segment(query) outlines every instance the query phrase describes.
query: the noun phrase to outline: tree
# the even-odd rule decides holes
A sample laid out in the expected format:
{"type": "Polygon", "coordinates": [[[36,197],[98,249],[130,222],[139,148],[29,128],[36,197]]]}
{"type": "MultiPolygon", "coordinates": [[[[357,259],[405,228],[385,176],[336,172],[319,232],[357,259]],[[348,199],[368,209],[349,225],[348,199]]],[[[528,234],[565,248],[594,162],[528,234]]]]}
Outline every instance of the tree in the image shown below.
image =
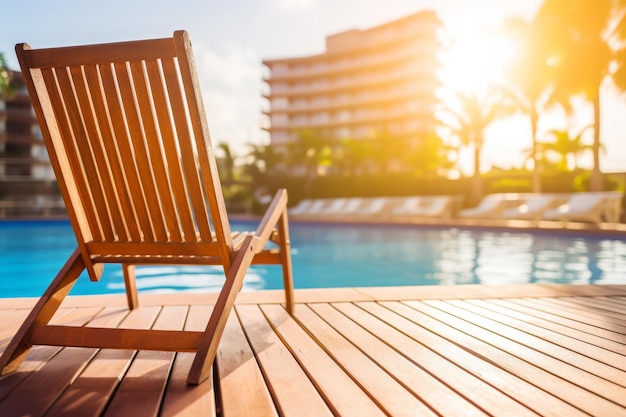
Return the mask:
{"type": "Polygon", "coordinates": [[[329,165],[331,160],[331,141],[324,136],[320,131],[313,129],[304,129],[297,132],[297,140],[290,145],[289,156],[293,165],[298,166],[304,166],[307,179],[305,187],[309,188],[313,181],[317,178],[320,167],[329,165]]]}
{"type": "Polygon", "coordinates": [[[260,144],[248,143],[247,145],[249,149],[247,156],[248,161],[248,165],[253,172],[250,172],[255,176],[259,175],[264,176],[276,171],[284,159],[284,154],[277,152],[273,146],[265,144],[260,144]]]}
{"type": "Polygon", "coordinates": [[[225,173],[224,180],[228,185],[232,185],[234,179],[234,175],[235,159],[231,151],[230,146],[226,143],[222,142],[218,144],[218,149],[222,154],[222,158],[223,168],[225,173]]]}
{"type": "Polygon", "coordinates": [[[616,55],[611,46],[611,34],[609,30],[616,16],[617,8],[623,0],[545,0],[536,17],[542,28],[542,34],[550,51],[549,62],[554,69],[553,80],[555,96],[563,103],[575,95],[582,95],[593,105],[593,116],[594,136],[592,148],[593,154],[593,170],[591,180],[591,190],[598,191],[602,189],[602,175],[600,169],[599,156],[601,147],[600,140],[601,126],[600,122],[601,102],[601,88],[604,82],[612,73],[612,65],[615,61],[616,55]]]}
{"type": "Polygon", "coordinates": [[[379,168],[379,171],[384,174],[388,173],[391,167],[400,163],[403,158],[406,151],[410,146],[403,140],[395,136],[389,131],[385,129],[375,131],[373,136],[370,140],[372,153],[372,158],[379,168]]]}
{"type": "Polygon", "coordinates": [[[614,29],[610,34],[615,48],[615,65],[613,73],[611,75],[614,83],[620,91],[626,91],[626,0],[615,0],[613,13],[615,18],[616,23],[614,29]]]}
{"type": "Polygon", "coordinates": [[[10,82],[10,77],[9,72],[4,55],[0,52],[0,95],[9,94],[13,93],[13,88],[10,82]]]}
{"type": "Polygon", "coordinates": [[[341,170],[351,175],[355,175],[367,170],[366,165],[368,161],[373,159],[374,151],[370,140],[358,139],[344,139],[341,144],[341,147],[335,156],[336,160],[334,161],[343,169],[341,170]]]}
{"type": "Polygon", "coordinates": [[[591,150],[592,146],[584,143],[582,139],[585,132],[594,126],[587,126],[574,135],[571,134],[569,130],[559,130],[555,129],[548,132],[548,134],[554,138],[554,141],[545,141],[541,143],[542,148],[547,152],[551,152],[557,154],[559,157],[559,168],[563,170],[569,170],[569,157],[572,156],[573,165],[573,169],[577,170],[577,156],[584,151],[591,150]]]}
{"type": "Polygon", "coordinates": [[[430,133],[422,138],[415,148],[407,153],[404,160],[413,167],[414,172],[423,177],[431,178],[446,174],[453,168],[454,164],[449,157],[450,152],[454,151],[453,147],[446,145],[443,139],[435,133],[430,133]]]}
{"type": "Polygon", "coordinates": [[[532,181],[533,192],[541,192],[541,176],[540,169],[541,151],[537,136],[538,124],[540,116],[547,106],[552,103],[551,68],[548,64],[549,51],[542,37],[543,32],[538,21],[527,22],[520,18],[511,18],[505,24],[505,31],[516,47],[516,52],[506,69],[507,76],[510,84],[506,89],[512,102],[518,107],[520,111],[528,115],[531,129],[531,141],[530,158],[533,162],[532,181]]]}
{"type": "Polygon", "coordinates": [[[489,90],[482,98],[476,93],[456,93],[458,107],[447,106],[444,110],[444,117],[449,120],[441,120],[442,126],[450,131],[451,135],[459,139],[461,146],[472,147],[474,164],[472,179],[473,187],[471,200],[476,202],[482,198],[483,191],[480,171],[482,150],[484,145],[484,137],[487,127],[497,120],[512,115],[515,109],[498,90],[489,90]]]}

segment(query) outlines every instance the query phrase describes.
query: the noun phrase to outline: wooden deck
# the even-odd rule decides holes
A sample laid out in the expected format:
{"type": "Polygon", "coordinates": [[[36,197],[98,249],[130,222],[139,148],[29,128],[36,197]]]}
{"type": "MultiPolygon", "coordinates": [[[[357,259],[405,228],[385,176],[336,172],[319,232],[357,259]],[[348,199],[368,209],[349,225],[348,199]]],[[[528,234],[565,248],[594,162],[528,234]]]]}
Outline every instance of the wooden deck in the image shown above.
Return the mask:
{"type": "MultiPolygon", "coordinates": [[[[476,286],[298,290],[296,313],[293,318],[282,309],[280,292],[242,293],[225,331],[212,379],[196,387],[186,387],[185,380],[192,356],[188,353],[121,351],[35,346],[18,372],[0,378],[0,416],[236,416],[408,416],[431,415],[456,416],[514,416],[537,415],[564,416],[626,416],[626,286],[521,285],[517,286],[476,286]]],[[[202,329],[215,296],[199,294],[179,295],[140,295],[142,307],[129,313],[123,296],[96,296],[70,297],[53,320],[59,323],[93,326],[121,326],[135,328],[202,329]]],[[[4,348],[35,301],[31,299],[0,299],[0,351],[4,348]]]]}

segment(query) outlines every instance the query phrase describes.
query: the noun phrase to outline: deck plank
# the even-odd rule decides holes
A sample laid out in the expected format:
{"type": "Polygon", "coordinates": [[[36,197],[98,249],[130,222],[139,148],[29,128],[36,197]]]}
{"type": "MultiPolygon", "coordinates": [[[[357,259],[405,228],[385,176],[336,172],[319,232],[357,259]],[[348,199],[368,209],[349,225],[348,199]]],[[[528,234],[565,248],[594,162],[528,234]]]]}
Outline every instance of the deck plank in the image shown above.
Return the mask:
{"type": "MultiPolygon", "coordinates": [[[[433,322],[434,326],[424,326],[423,321],[412,321],[398,313],[394,305],[399,308],[410,308],[396,302],[383,302],[381,303],[359,303],[359,307],[369,312],[373,317],[366,323],[360,322],[368,329],[373,332],[415,363],[434,375],[462,396],[491,415],[535,416],[539,414],[528,407],[544,402],[550,403],[554,410],[572,411],[569,415],[578,415],[565,405],[546,399],[538,389],[526,394],[528,385],[509,375],[479,356],[468,354],[463,344],[452,343],[436,334],[440,325],[433,322]]],[[[562,411],[552,415],[564,415],[562,411]]],[[[360,316],[351,316],[362,320],[360,316]]]]}
{"type": "Polygon", "coordinates": [[[375,401],[382,410],[391,415],[398,416],[435,416],[434,412],[409,390],[402,385],[377,364],[373,362],[351,342],[333,328],[331,323],[327,323],[318,316],[309,308],[301,308],[298,312],[297,319],[324,349],[329,356],[337,363],[341,364],[342,369],[375,401]]]}
{"type": "Polygon", "coordinates": [[[626,335],[626,325],[620,322],[616,322],[613,318],[609,317],[604,318],[604,316],[595,312],[588,311],[584,311],[565,305],[560,304],[558,299],[525,299],[528,304],[537,309],[559,316],[571,319],[589,325],[626,335]]]}
{"type": "MultiPolygon", "coordinates": [[[[163,417],[193,417],[200,416],[213,417],[217,414],[213,381],[209,379],[199,385],[189,386],[186,382],[188,373],[194,358],[194,354],[189,352],[179,352],[176,356],[165,395],[161,415],[163,417]]],[[[191,331],[201,331],[205,328],[213,308],[212,305],[191,305],[184,329],[191,331]]]]}
{"type": "MultiPolygon", "coordinates": [[[[121,350],[103,349],[98,351],[94,357],[50,409],[46,416],[65,416],[70,415],[93,416],[99,416],[106,407],[110,398],[124,376],[133,358],[135,351],[129,350],[121,350]]],[[[95,327],[115,327],[138,328],[149,326],[154,320],[155,309],[139,309],[129,312],[127,308],[117,307],[109,307],[87,325],[95,327]]]]}
{"type": "Polygon", "coordinates": [[[556,304],[561,308],[576,314],[580,314],[586,317],[602,320],[604,323],[608,321],[624,327],[626,330],[626,320],[623,315],[618,312],[612,312],[598,307],[588,302],[575,298],[570,298],[566,299],[560,298],[550,300],[551,303],[556,304]]]}
{"type": "Polygon", "coordinates": [[[623,312],[626,307],[626,304],[622,304],[618,303],[615,299],[606,298],[600,299],[601,298],[579,297],[573,297],[568,299],[578,304],[587,306],[601,311],[612,312],[617,314],[617,317],[623,317],[623,312]]]}
{"type": "MultiPolygon", "coordinates": [[[[5,392],[0,387],[0,398],[4,397],[4,401],[0,402],[0,409],[6,411],[7,415],[28,415],[33,417],[42,415],[56,399],[61,391],[66,388],[75,375],[85,364],[94,353],[92,349],[48,347],[37,346],[31,350],[19,370],[7,376],[7,384],[2,384],[5,392]]],[[[50,322],[57,324],[76,325],[80,326],[89,322],[102,308],[94,307],[80,310],[58,311],[50,322]]]]}
{"type": "Polygon", "coordinates": [[[425,316],[438,321],[443,325],[448,338],[464,346],[477,354],[488,358],[503,368],[545,389],[549,387],[550,391],[584,411],[596,415],[615,415],[623,410],[623,405],[619,406],[614,401],[621,403],[626,402],[626,390],[607,381],[599,378],[535,350],[530,349],[518,343],[483,329],[469,322],[457,318],[448,313],[440,311],[421,302],[409,302],[403,306],[392,305],[393,310],[413,320],[421,320],[425,316]]]}
{"type": "Polygon", "coordinates": [[[626,384],[626,365],[622,355],[598,348],[585,342],[572,337],[563,335],[543,329],[539,326],[531,325],[495,312],[491,310],[482,309],[465,301],[447,302],[463,310],[454,310],[465,318],[477,324],[483,323],[485,327],[514,340],[524,340],[526,345],[540,351],[549,352],[552,356],[575,364],[579,367],[597,375],[605,377],[617,383],[626,384]],[[477,320],[472,320],[473,316],[477,320]]]}
{"type": "MultiPolygon", "coordinates": [[[[148,351],[139,351],[135,356],[106,411],[105,416],[152,416],[157,417],[175,355],[173,352],[148,351]]],[[[187,310],[186,306],[166,306],[161,309],[153,308],[156,320],[152,328],[160,330],[179,330],[183,328],[187,310]]],[[[149,324],[146,328],[151,328],[149,324]]]]}
{"type": "MultiPolygon", "coordinates": [[[[221,340],[213,377],[198,386],[187,386],[186,379],[194,354],[186,353],[34,346],[17,372],[0,377],[0,415],[57,416],[65,415],[98,417],[115,415],[176,417],[205,415],[213,417],[252,416],[310,417],[340,415],[542,416],[626,415],[626,286],[609,285],[597,286],[550,285],[478,286],[331,289],[297,291],[295,315],[286,314],[281,291],[247,293],[238,299],[221,340]]],[[[122,295],[70,297],[54,315],[52,323],[81,326],[202,330],[207,324],[215,294],[141,294],[141,308],[129,311],[122,295]]],[[[0,300],[0,352],[16,332],[36,300],[0,300]]]]}
{"type": "Polygon", "coordinates": [[[251,347],[249,346],[242,328],[234,311],[229,316],[219,347],[216,364],[218,377],[220,382],[221,408],[224,417],[248,415],[254,415],[260,417],[277,417],[278,413],[267,388],[262,374],[251,347]]]}
{"type": "Polygon", "coordinates": [[[530,325],[538,329],[543,329],[548,331],[555,337],[564,336],[576,340],[582,341],[590,345],[604,349],[598,352],[608,351],[616,353],[621,356],[626,355],[626,345],[583,331],[571,326],[568,326],[566,322],[555,321],[543,319],[533,314],[534,310],[515,305],[502,300],[463,300],[468,304],[477,306],[487,311],[495,313],[504,317],[508,317],[514,320],[520,327],[530,325]]]}
{"type": "Polygon", "coordinates": [[[262,310],[276,331],[285,342],[289,349],[313,381],[319,391],[324,397],[333,412],[339,415],[380,416],[385,415],[371,398],[365,393],[360,388],[340,366],[332,360],[320,346],[313,340],[308,335],[282,307],[274,305],[262,305],[262,310]]]}
{"type": "Polygon", "coordinates": [[[0,352],[3,352],[10,341],[12,337],[17,331],[23,322],[27,318],[28,311],[22,310],[10,310],[4,317],[0,323],[0,352]]]}
{"type": "Polygon", "coordinates": [[[626,344],[626,335],[610,330],[591,324],[581,322],[571,317],[565,317],[559,314],[559,309],[546,309],[542,306],[533,306],[531,300],[489,300],[489,302],[496,303],[500,305],[508,305],[513,309],[520,311],[532,317],[542,320],[546,323],[554,323],[575,329],[579,331],[617,342],[617,343],[626,344]]]}
{"type": "Polygon", "coordinates": [[[238,305],[236,309],[245,332],[265,377],[269,388],[276,403],[277,408],[284,416],[321,417],[333,415],[323,398],[317,391],[313,383],[280,338],[274,331],[258,306],[250,305],[238,305]]]}
{"type": "Polygon", "coordinates": [[[401,354],[341,312],[351,308],[353,313],[367,315],[366,311],[361,311],[348,304],[335,304],[317,303],[309,306],[313,310],[356,346],[374,362],[384,369],[408,390],[412,392],[416,397],[420,398],[434,410],[442,415],[485,416],[486,413],[466,399],[459,395],[430,373],[415,364],[408,358],[401,354]]]}

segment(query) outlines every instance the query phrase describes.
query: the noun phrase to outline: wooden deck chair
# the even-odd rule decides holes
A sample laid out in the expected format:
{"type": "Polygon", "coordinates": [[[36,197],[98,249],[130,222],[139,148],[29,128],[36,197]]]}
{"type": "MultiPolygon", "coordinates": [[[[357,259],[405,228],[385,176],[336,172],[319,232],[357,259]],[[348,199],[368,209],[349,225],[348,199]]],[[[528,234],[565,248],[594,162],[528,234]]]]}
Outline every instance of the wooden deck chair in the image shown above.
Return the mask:
{"type": "Polygon", "coordinates": [[[282,265],[287,311],[293,311],[293,291],[286,190],[278,190],[255,232],[231,233],[212,149],[189,37],[185,31],[177,31],[171,38],[60,48],[32,49],[26,44],[17,44],[16,51],[78,244],[77,248],[31,312],[0,358],[1,374],[18,369],[32,345],[44,345],[197,352],[188,376],[188,384],[198,384],[208,377],[226,321],[249,266],[254,263],[282,265]],[[115,329],[55,326],[47,324],[84,269],[92,280],[97,282],[106,263],[122,264],[130,309],[138,304],[133,266],[144,264],[222,265],[225,272],[225,281],[204,332],[115,329]]]}

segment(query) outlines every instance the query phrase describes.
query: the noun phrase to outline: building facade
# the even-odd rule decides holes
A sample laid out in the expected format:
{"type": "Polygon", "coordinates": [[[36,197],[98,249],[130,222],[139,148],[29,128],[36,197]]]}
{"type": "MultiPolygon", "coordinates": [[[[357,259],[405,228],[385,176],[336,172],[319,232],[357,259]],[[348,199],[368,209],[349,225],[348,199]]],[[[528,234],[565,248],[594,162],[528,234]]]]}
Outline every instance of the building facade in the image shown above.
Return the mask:
{"type": "Polygon", "coordinates": [[[9,71],[13,92],[9,95],[0,95],[0,216],[44,215],[64,212],[56,181],[37,120],[32,107],[30,98],[21,73],[16,71],[9,71]]]}
{"type": "Polygon", "coordinates": [[[412,144],[434,131],[436,126],[435,109],[438,102],[436,92],[439,85],[437,75],[439,67],[438,56],[440,45],[438,34],[441,23],[434,12],[424,11],[366,30],[351,30],[326,37],[326,52],[316,55],[303,57],[263,60],[270,74],[263,79],[269,88],[264,96],[269,102],[264,129],[269,132],[271,145],[279,149],[296,141],[303,130],[314,130],[326,138],[339,143],[343,140],[366,140],[378,135],[412,144]]]}

